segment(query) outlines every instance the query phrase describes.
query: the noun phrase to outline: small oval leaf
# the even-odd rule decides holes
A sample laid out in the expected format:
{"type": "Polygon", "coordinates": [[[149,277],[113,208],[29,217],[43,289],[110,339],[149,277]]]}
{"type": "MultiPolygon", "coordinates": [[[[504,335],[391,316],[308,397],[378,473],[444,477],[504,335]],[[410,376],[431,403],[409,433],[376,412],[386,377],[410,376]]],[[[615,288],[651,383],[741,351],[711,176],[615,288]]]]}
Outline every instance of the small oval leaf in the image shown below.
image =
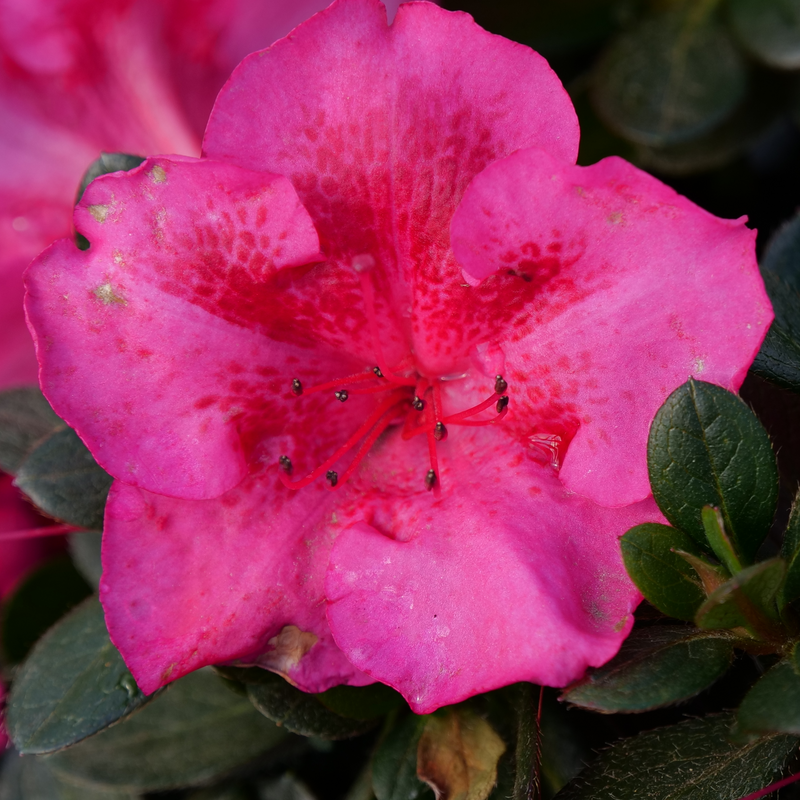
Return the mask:
{"type": "Polygon", "coordinates": [[[65,428],[54,433],[34,448],[18,470],[15,484],[46,514],[74,525],[96,530],[102,529],[105,503],[113,478],[100,467],[73,429],[65,428]]]}
{"type": "Polygon", "coordinates": [[[737,727],[740,732],[758,734],[783,733],[800,735],[800,678],[789,661],[782,661],[774,666],[756,682],[744,698],[737,712],[737,727]]]}
{"type": "Polygon", "coordinates": [[[796,748],[798,740],[793,736],[771,736],[743,744],[734,743],[728,736],[734,715],[725,713],[690,720],[620,740],[606,750],[557,796],[557,800],[599,800],[604,797],[624,800],[737,800],[768,785],[781,770],[796,748]]]}
{"type": "Polygon", "coordinates": [[[55,773],[65,779],[137,791],[160,791],[209,781],[251,761],[283,741],[287,734],[255,710],[247,700],[228,690],[213,672],[201,669],[178,680],[138,712],[112,727],[74,746],[52,755],[42,756],[55,773]]]}
{"type": "Polygon", "coordinates": [[[401,721],[386,737],[378,748],[373,758],[372,767],[373,787],[377,800],[417,800],[421,797],[432,798],[433,794],[428,786],[417,777],[417,761],[418,745],[428,717],[411,714],[401,721]]]}
{"type": "Polygon", "coordinates": [[[0,393],[0,470],[15,474],[24,460],[36,444],[57,430],[67,426],[55,413],[37,386],[11,388],[0,393]]]}
{"type": "Polygon", "coordinates": [[[690,379],[669,396],[656,415],[651,427],[648,443],[648,467],[654,498],[667,519],[702,545],[707,542],[701,516],[703,506],[717,506],[722,514],[726,531],[742,560],[750,563],[769,530],[777,503],[778,476],[775,458],[767,433],[750,409],[735,395],[716,385],[690,379]]]}
{"type": "Polygon", "coordinates": [[[631,140],[647,145],[665,146],[691,140],[714,128],[731,115],[745,95],[748,79],[745,63],[722,26],[713,18],[700,19],[689,3],[690,13],[671,12],[646,19],[616,39],[601,58],[595,72],[592,99],[598,114],[612,128],[631,140]]]}
{"type": "Polygon", "coordinates": [[[623,644],[617,656],[604,666],[591,672],[585,679],[565,691],[561,697],[574,705],[604,713],[627,713],[647,711],[683,701],[701,692],[725,674],[731,664],[734,646],[731,638],[714,634],[707,634],[686,626],[652,626],[635,631],[623,644]]]}
{"type": "Polygon", "coordinates": [[[108,726],[144,703],[148,699],[140,691],[118,652],[109,639],[100,602],[93,596],[66,616],[41,638],[15,677],[8,702],[7,715],[8,730],[15,745],[21,753],[47,753],[69,746],[108,726]]]}
{"type": "Polygon", "coordinates": [[[697,575],[690,565],[675,551],[684,551],[695,554],[700,554],[696,544],[678,529],[655,523],[646,523],[634,527],[625,533],[621,540],[621,547],[624,563],[630,577],[647,600],[664,614],[680,619],[691,620],[704,599],[697,575]]]}

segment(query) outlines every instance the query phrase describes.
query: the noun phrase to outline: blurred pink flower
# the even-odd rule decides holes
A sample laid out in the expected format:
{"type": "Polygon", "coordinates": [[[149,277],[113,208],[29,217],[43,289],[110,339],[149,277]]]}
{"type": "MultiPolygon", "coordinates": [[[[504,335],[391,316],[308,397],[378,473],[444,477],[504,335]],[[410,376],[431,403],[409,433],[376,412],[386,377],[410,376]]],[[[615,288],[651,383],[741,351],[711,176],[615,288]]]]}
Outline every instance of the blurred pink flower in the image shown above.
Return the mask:
{"type": "Polygon", "coordinates": [[[544,60],[527,48],[484,32],[467,16],[420,2],[402,6],[390,28],[378,0],[339,0],[272,48],[244,59],[219,97],[206,132],[203,159],[153,157],[134,172],[96,180],[76,210],[76,224],[93,245],[82,253],[69,240],[53,244],[28,271],[27,311],[36,335],[45,394],[116,480],[107,504],[101,594],[112,639],[146,693],[207,663],[257,663],[283,674],[307,691],[379,679],[399,689],[418,713],[518,680],[562,686],[612,657],[629,630],[639,596],[624,572],[616,539],[634,523],[662,519],[649,494],[645,455],[648,423],[667,395],[691,374],[737,389],[773,316],[754,262],[754,234],[738,222],[718,220],[619,158],[577,168],[578,126],[570,100],[544,60]]]}
{"type": "Polygon", "coordinates": [[[102,151],[147,155],[157,153],[199,154],[201,136],[216,95],[235,65],[248,53],[267,46],[327,4],[326,0],[57,0],[0,0],[0,179],[0,387],[37,382],[36,360],[22,312],[22,272],[32,258],[55,239],[70,235],[73,203],[82,174],[102,151]]]}

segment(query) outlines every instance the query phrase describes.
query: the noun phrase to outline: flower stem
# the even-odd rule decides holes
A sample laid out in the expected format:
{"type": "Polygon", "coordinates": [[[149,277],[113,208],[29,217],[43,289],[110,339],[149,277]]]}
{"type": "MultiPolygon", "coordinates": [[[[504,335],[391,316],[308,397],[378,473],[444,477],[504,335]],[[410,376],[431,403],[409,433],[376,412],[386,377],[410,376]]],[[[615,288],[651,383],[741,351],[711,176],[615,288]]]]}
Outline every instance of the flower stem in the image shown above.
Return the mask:
{"type": "Polygon", "coordinates": [[[513,796],[513,800],[539,800],[541,796],[541,719],[543,692],[543,687],[539,686],[538,701],[535,695],[535,685],[528,683],[518,684],[519,694],[517,712],[518,718],[516,756],[516,775],[513,796]]]}

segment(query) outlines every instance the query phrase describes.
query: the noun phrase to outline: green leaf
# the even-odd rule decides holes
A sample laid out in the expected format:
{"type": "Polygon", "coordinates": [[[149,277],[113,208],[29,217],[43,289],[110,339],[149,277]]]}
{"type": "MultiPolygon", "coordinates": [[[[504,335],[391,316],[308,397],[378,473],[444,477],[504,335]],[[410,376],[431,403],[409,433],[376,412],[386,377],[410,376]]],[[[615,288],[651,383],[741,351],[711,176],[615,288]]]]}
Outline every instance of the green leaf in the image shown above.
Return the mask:
{"type": "Polygon", "coordinates": [[[654,498],[667,519],[702,545],[707,541],[701,515],[702,508],[709,505],[720,508],[725,527],[742,561],[750,563],[769,529],[777,504],[778,478],[776,462],[768,436],[751,410],[735,395],[716,385],[690,379],[670,395],[657,413],[651,427],[648,443],[648,467],[654,498]]]}
{"type": "Polygon", "coordinates": [[[633,632],[623,644],[617,656],[604,666],[592,672],[582,681],[563,692],[562,698],[574,705],[605,713],[622,713],[641,712],[677,703],[694,696],[712,684],[728,670],[733,656],[733,640],[729,637],[705,633],[687,626],[651,626],[633,632]]]}
{"type": "Polygon", "coordinates": [[[717,126],[700,136],[688,141],[659,146],[640,144],[633,145],[634,151],[628,158],[645,170],[679,176],[714,170],[727,164],[747,149],[784,113],[789,91],[789,81],[777,79],[774,71],[765,69],[754,72],[747,95],[730,116],[717,126]]]}
{"type": "Polygon", "coordinates": [[[98,590],[102,572],[101,550],[102,534],[96,531],[82,531],[69,535],[68,540],[69,553],[76,568],[88,583],[98,590]]]}
{"type": "Polygon", "coordinates": [[[315,695],[316,699],[329,709],[339,715],[358,720],[371,720],[384,716],[391,711],[406,706],[405,701],[401,695],[389,686],[380,683],[376,683],[363,687],[341,686],[333,687],[325,692],[315,695]]]}
{"type": "Polygon", "coordinates": [[[746,695],[737,712],[737,729],[744,733],[760,734],[781,733],[800,735],[800,677],[789,661],[781,661],[760,678],[746,695]]]}
{"type": "Polygon", "coordinates": [[[766,272],[778,275],[783,281],[797,292],[800,292],[800,212],[791,219],[782,225],[770,239],[761,260],[761,267],[766,272]]]}
{"type": "Polygon", "coordinates": [[[598,114],[609,126],[631,140],[647,145],[663,146],[689,141],[713,129],[732,114],[746,93],[748,78],[745,63],[724,28],[708,13],[708,2],[689,5],[689,13],[671,12],[646,19],[613,41],[596,67],[592,99],[598,114]]]}
{"type": "Polygon", "coordinates": [[[790,516],[781,547],[781,556],[787,563],[786,579],[780,591],[779,600],[781,607],[800,598],[800,491],[798,491],[793,504],[790,516]]]}
{"type": "Polygon", "coordinates": [[[113,479],[96,462],[90,452],[72,429],[66,428],[54,433],[38,445],[19,467],[15,484],[46,514],[74,525],[97,530],[102,529],[105,502],[113,479]]]}
{"type": "Polygon", "coordinates": [[[377,800],[416,800],[424,795],[427,798],[433,797],[433,793],[417,776],[417,757],[418,745],[428,717],[410,714],[388,734],[375,753],[372,764],[372,773],[373,787],[377,800]]]}
{"type": "Polygon", "coordinates": [[[716,556],[724,563],[730,574],[734,575],[741,571],[742,566],[731,542],[724,529],[724,522],[719,509],[706,505],[701,511],[701,517],[707,540],[716,556]]]}
{"type": "Polygon", "coordinates": [[[57,430],[65,428],[66,424],[54,413],[38,387],[31,386],[12,389],[0,392],[0,470],[15,474],[24,459],[37,443],[57,430]]]}
{"type": "Polygon", "coordinates": [[[6,599],[3,609],[2,632],[3,653],[12,664],[21,662],[41,635],[71,609],[91,594],[90,588],[67,558],[56,558],[36,570],[17,588],[12,596],[6,599]]]}
{"type": "Polygon", "coordinates": [[[247,696],[257,710],[277,724],[292,732],[327,740],[336,740],[361,735],[376,725],[376,718],[350,718],[335,712],[318,700],[316,696],[301,691],[291,685],[279,675],[260,668],[243,669],[227,667],[216,667],[217,672],[225,678],[235,680],[245,685],[247,696]]]}
{"type": "Polygon", "coordinates": [[[100,602],[93,596],[51,628],[39,641],[15,677],[7,708],[7,727],[16,747],[23,753],[47,753],[69,746],[103,729],[143,704],[148,699],[140,691],[118,652],[109,639],[100,602]]]}
{"type": "Polygon", "coordinates": [[[599,800],[607,798],[617,800],[737,800],[769,784],[781,770],[796,748],[798,740],[792,736],[771,736],[743,744],[735,744],[727,737],[734,715],[726,713],[687,721],[620,740],[606,750],[557,796],[557,800],[599,800]]]}
{"type": "Polygon", "coordinates": [[[698,627],[706,629],[725,629],[745,627],[763,641],[781,642],[784,636],[777,622],[773,602],[782,583],[786,572],[785,562],[779,558],[774,558],[744,569],[720,587],[708,597],[696,614],[695,621],[698,627]]]}
{"type": "Polygon", "coordinates": [[[630,577],[647,600],[664,614],[681,619],[691,620],[704,599],[696,574],[690,565],[674,551],[681,550],[698,554],[698,549],[692,540],[676,528],[654,523],[646,523],[634,527],[625,533],[621,540],[621,547],[624,563],[630,577]]]}
{"type": "Polygon", "coordinates": [[[747,50],[770,67],[779,69],[794,70],[800,68],[800,2],[796,0],[729,0],[728,9],[731,26],[737,37],[747,50]]]}
{"type": "Polygon", "coordinates": [[[140,794],[130,792],[84,785],[76,786],[55,776],[43,759],[31,756],[21,758],[9,752],[6,756],[0,776],[0,800],[138,800],[140,794]]]}
{"type": "Polygon", "coordinates": [[[777,385],[795,392],[800,392],[800,294],[790,283],[777,273],[764,270],[762,274],[767,292],[771,300],[775,316],[759,351],[751,367],[753,373],[777,385]]]}
{"type": "Polygon", "coordinates": [[[136,713],[114,726],[68,749],[43,757],[56,774],[70,780],[136,791],[157,791],[207,782],[251,761],[277,745],[286,737],[286,733],[257,712],[248,701],[229,691],[211,670],[200,670],[182,678],[136,713]]]}

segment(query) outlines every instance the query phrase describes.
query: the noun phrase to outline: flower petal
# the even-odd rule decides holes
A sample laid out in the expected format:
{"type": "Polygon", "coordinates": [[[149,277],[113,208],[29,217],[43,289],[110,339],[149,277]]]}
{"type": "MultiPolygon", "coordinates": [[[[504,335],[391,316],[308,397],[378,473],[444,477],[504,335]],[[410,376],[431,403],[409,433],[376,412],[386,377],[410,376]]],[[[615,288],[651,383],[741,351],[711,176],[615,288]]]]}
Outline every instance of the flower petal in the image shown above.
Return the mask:
{"type": "MultiPolygon", "coordinates": [[[[259,439],[250,433],[250,418],[284,432],[286,420],[268,415],[270,397],[287,395],[292,376],[285,364],[306,355],[301,348],[270,342],[259,329],[254,314],[269,324],[269,307],[258,304],[277,290],[269,283],[282,269],[319,258],[317,233],[288,181],[282,177],[249,172],[227,164],[178,158],[151,158],[134,172],[100,179],[90,186],[76,212],[77,224],[93,245],[83,253],[68,241],[59,241],[34,262],[27,274],[27,311],[37,343],[43,389],[60,415],[75,426],[101,464],[115,476],[162,494],[199,498],[216,496],[236,485],[246,474],[247,441],[259,439]],[[285,366],[283,377],[274,365],[285,366]]],[[[307,356],[313,375],[318,357],[307,356]]],[[[336,359],[328,358],[327,369],[336,369],[336,359]]]]}
{"type": "Polygon", "coordinates": [[[353,308],[362,308],[360,285],[351,265],[365,255],[379,267],[378,313],[386,340],[402,339],[428,374],[448,372],[455,358],[463,356],[477,333],[464,317],[462,278],[448,243],[451,216],[469,180],[489,163],[522,147],[538,145],[567,161],[575,162],[578,139],[577,119],[568,96],[544,60],[532,50],[481,30],[468,15],[444,11],[431,3],[402,4],[391,27],[387,27],[385,11],[377,0],[339,0],[271,48],[244,59],[218,98],[204,140],[205,154],[247,167],[289,176],[318,228],[323,249],[332,261],[321,274],[336,287],[340,302],[321,310],[314,332],[323,340],[365,357],[374,348],[364,316],[353,320],[353,308]]]}
{"type": "MultiPolygon", "coordinates": [[[[438,504],[424,497],[414,503],[416,514],[405,513],[404,541],[383,534],[366,522],[357,522],[340,534],[332,550],[325,586],[329,622],[336,642],[356,667],[402,692],[416,713],[428,713],[439,707],[520,680],[560,687],[581,676],[587,666],[602,664],[614,655],[633,624],[632,612],[641,598],[624,571],[617,538],[635,523],[662,519],[652,500],[619,510],[605,509],[566,491],[552,470],[533,461],[521,446],[505,445],[496,434],[482,432],[458,438],[459,458],[451,457],[445,479],[451,488],[438,504]]],[[[395,498],[387,504],[402,514],[410,499],[395,498]]]]}
{"type": "Polygon", "coordinates": [[[282,488],[274,471],[247,480],[217,500],[193,501],[165,498],[116,481],[112,487],[107,507],[103,544],[103,577],[100,591],[110,635],[143,691],[147,693],[204,665],[238,660],[261,664],[282,673],[305,691],[322,691],[341,682],[361,685],[371,680],[353,668],[334,644],[325,619],[322,583],[332,538],[322,532],[334,495],[317,484],[297,494],[282,488]]]}
{"type": "Polygon", "coordinates": [[[646,465],[646,445],[650,421],[668,395],[691,376],[737,391],[774,316],[755,262],[755,232],[745,227],[744,220],[722,220],[707,213],[654,178],[618,158],[608,158],[591,167],[566,166],[541,150],[526,149],[490,166],[471,184],[452,222],[453,248],[467,275],[486,286],[510,273],[521,277],[537,291],[497,340],[504,354],[511,401],[507,427],[522,441],[532,435],[559,435],[569,447],[559,476],[568,488],[609,507],[640,501],[650,494],[646,465]]]}

